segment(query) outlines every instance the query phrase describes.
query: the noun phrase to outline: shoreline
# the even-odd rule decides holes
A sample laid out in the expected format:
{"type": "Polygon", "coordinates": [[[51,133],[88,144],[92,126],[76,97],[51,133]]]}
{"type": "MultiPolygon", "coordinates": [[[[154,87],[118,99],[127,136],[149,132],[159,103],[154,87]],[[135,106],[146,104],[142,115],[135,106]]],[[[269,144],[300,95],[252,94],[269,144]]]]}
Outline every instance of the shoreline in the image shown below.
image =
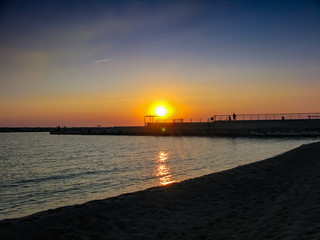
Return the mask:
{"type": "Polygon", "coordinates": [[[95,200],[79,205],[68,206],[38,213],[24,217],[0,221],[0,239],[150,239],[288,239],[320,239],[320,142],[304,145],[277,156],[268,159],[227,170],[184,181],[163,187],[154,187],[139,192],[129,193],[101,200],[95,200]]]}

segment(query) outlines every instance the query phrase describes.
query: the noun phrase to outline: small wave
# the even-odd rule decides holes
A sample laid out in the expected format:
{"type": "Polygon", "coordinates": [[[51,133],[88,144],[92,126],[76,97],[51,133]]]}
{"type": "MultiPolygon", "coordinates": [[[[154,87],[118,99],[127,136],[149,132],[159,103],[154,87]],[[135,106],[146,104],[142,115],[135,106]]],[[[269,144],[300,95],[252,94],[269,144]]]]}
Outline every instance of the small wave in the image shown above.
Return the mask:
{"type": "Polygon", "coordinates": [[[33,183],[50,182],[48,181],[61,180],[76,179],[83,176],[93,175],[108,174],[112,172],[116,172],[119,170],[114,171],[112,168],[112,170],[92,171],[75,173],[63,175],[64,174],[59,174],[47,177],[38,178],[30,179],[26,179],[10,183],[11,184],[5,185],[0,185],[2,187],[21,187],[21,185],[33,183]]]}

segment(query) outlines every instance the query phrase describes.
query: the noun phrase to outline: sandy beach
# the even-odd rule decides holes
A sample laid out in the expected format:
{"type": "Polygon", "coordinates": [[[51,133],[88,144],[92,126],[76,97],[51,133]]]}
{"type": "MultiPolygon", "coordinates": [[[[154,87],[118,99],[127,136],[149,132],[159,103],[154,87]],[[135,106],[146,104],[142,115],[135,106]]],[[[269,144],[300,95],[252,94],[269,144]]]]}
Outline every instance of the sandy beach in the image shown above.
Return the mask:
{"type": "Polygon", "coordinates": [[[147,239],[320,239],[320,142],[302,146],[278,156],[251,164],[189,180],[163,187],[155,187],[143,191],[121,195],[116,197],[88,202],[84,204],[64,207],[35,214],[21,218],[0,221],[0,239],[147,239]]]}

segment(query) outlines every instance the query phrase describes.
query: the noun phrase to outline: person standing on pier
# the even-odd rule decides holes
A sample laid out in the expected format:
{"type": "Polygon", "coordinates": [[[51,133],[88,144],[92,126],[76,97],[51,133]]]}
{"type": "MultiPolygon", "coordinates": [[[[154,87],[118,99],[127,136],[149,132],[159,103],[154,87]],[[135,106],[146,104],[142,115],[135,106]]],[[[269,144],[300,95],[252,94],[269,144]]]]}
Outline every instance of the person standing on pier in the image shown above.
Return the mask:
{"type": "Polygon", "coordinates": [[[237,114],[233,113],[233,120],[236,120],[236,115],[237,114]]]}

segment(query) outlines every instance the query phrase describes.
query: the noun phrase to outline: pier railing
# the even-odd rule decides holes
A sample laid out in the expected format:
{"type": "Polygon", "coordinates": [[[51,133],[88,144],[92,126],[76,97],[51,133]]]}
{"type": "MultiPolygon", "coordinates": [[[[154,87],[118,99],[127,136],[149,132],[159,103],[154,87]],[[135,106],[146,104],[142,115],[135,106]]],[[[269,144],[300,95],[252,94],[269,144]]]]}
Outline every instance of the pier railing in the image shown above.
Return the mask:
{"type": "Polygon", "coordinates": [[[209,120],[214,121],[227,121],[248,120],[289,120],[310,119],[320,119],[320,112],[316,113],[286,113],[266,114],[240,114],[220,115],[215,115],[209,120]]]}

